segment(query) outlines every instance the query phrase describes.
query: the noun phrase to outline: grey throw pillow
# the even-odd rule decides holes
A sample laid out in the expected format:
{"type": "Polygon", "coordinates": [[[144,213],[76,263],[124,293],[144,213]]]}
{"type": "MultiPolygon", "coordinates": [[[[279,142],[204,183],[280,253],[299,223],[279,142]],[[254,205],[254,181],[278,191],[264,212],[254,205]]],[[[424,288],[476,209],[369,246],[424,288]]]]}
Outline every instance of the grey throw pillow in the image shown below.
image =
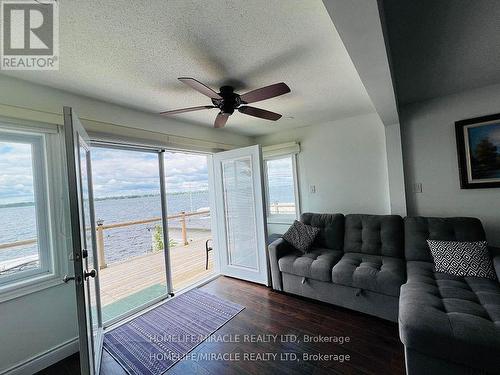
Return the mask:
{"type": "Polygon", "coordinates": [[[295,220],[291,227],[287,231],[282,237],[285,240],[297,249],[303,252],[307,252],[311,246],[320,230],[319,228],[307,225],[295,220]]]}
{"type": "Polygon", "coordinates": [[[481,277],[496,280],[496,276],[492,261],[489,254],[486,241],[469,242],[449,241],[427,240],[434,262],[436,271],[450,274],[458,276],[464,276],[481,277]]]}

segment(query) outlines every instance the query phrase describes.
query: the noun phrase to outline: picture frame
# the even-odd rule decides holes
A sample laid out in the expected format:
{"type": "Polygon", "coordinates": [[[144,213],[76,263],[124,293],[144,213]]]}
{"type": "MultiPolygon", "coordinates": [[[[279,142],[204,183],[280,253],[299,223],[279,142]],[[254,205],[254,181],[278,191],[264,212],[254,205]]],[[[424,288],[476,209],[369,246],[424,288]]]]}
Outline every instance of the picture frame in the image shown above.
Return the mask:
{"type": "Polygon", "coordinates": [[[500,187],[500,113],[485,116],[462,120],[455,122],[458,161],[461,189],[496,188],[500,187]]]}

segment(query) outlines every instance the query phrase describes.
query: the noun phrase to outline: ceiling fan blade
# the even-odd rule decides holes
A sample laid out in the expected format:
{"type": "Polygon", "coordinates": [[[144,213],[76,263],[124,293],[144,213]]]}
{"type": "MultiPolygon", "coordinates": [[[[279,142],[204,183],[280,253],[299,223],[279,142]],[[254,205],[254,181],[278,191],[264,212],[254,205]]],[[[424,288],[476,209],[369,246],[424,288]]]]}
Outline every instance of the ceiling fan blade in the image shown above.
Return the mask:
{"type": "Polygon", "coordinates": [[[254,107],[248,106],[242,106],[238,108],[238,111],[244,114],[264,119],[269,120],[275,121],[281,118],[283,116],[280,114],[276,113],[262,109],[254,107]]]}
{"type": "Polygon", "coordinates": [[[199,106],[195,107],[192,107],[180,109],[173,110],[161,112],[160,114],[163,115],[170,115],[182,113],[187,112],[196,111],[200,110],[216,108],[215,106],[199,106]]]}
{"type": "Polygon", "coordinates": [[[180,77],[179,80],[184,83],[188,85],[199,92],[213,99],[222,99],[222,97],[213,90],[207,86],[200,82],[195,79],[187,77],[180,77]]]}
{"type": "Polygon", "coordinates": [[[246,93],[240,96],[240,99],[245,103],[251,103],[272,98],[278,96],[285,94],[291,91],[289,87],[284,83],[279,83],[260,88],[246,93]]]}
{"type": "Polygon", "coordinates": [[[216,128],[220,128],[224,127],[230,115],[226,113],[220,112],[217,116],[214,123],[214,127],[216,128]]]}

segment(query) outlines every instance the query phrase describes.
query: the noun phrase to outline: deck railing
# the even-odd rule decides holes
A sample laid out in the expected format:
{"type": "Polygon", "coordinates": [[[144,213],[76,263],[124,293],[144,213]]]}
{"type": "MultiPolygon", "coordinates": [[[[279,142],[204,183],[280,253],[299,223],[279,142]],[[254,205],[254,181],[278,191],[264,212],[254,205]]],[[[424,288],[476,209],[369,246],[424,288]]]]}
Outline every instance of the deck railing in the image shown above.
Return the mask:
{"type": "MultiPolygon", "coordinates": [[[[104,230],[131,226],[136,225],[152,223],[161,221],[162,217],[156,217],[152,218],[125,222],[116,223],[105,225],[103,220],[97,220],[96,232],[97,248],[99,262],[100,268],[106,268],[107,266],[105,259],[104,244],[104,230]]],[[[179,219],[181,226],[181,232],[182,242],[185,246],[189,244],[187,237],[187,225],[186,218],[196,216],[210,214],[210,210],[205,210],[201,211],[189,212],[181,211],[180,213],[169,216],[167,216],[167,220],[174,220],[179,219]]],[[[37,239],[25,239],[27,240],[16,241],[8,243],[0,244],[0,250],[29,245],[37,243],[37,239]]]]}
{"type": "MultiPolygon", "coordinates": [[[[99,260],[100,269],[108,267],[105,260],[104,243],[104,230],[131,226],[159,222],[163,219],[160,217],[154,217],[154,218],[110,224],[106,225],[105,226],[103,220],[98,220],[96,229],[97,249],[99,260]]],[[[167,220],[172,220],[179,219],[181,226],[181,232],[182,242],[184,246],[189,245],[187,238],[187,227],[186,218],[189,217],[210,214],[210,210],[204,210],[202,211],[188,212],[182,211],[176,215],[167,216],[167,220]]]]}
{"type": "Polygon", "coordinates": [[[16,247],[34,244],[35,243],[37,243],[37,239],[26,239],[28,240],[15,241],[15,242],[0,244],[0,250],[16,247]]]}
{"type": "Polygon", "coordinates": [[[281,214],[294,213],[296,209],[296,207],[294,203],[282,203],[274,202],[269,205],[269,214],[281,214]]]}

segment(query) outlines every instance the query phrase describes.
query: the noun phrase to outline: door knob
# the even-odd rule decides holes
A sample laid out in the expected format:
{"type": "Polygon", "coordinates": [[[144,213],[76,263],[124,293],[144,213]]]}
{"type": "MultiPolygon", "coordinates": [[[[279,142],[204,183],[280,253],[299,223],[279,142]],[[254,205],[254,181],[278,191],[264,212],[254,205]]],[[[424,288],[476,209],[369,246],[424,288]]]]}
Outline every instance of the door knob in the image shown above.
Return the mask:
{"type": "Polygon", "coordinates": [[[64,281],[62,282],[68,283],[70,281],[76,279],[74,278],[76,277],[72,276],[65,275],[62,280],[64,281]]]}
{"type": "Polygon", "coordinates": [[[84,272],[84,278],[85,280],[89,277],[95,278],[97,274],[96,270],[94,269],[90,270],[89,272],[85,271],[84,272]]]}

